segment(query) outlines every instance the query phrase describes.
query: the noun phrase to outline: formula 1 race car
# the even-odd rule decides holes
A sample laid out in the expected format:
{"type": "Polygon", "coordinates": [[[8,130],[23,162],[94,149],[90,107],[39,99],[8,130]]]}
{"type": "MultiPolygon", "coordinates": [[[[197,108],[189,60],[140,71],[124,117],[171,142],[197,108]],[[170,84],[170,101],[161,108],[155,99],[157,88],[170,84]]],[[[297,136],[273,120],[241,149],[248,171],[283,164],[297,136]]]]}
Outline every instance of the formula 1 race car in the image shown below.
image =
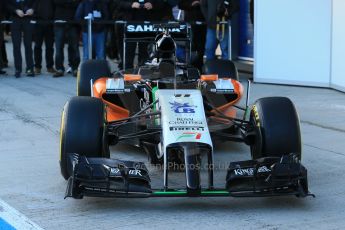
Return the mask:
{"type": "Polygon", "coordinates": [[[85,196],[110,197],[141,197],[224,196],[263,196],[294,195],[300,197],[311,195],[308,190],[307,170],[301,163],[301,139],[299,119],[294,105],[288,98],[280,97],[261,98],[255,102],[253,106],[248,105],[250,84],[247,90],[246,107],[237,105],[244,93],[243,85],[239,82],[237,69],[231,61],[225,60],[206,61],[203,74],[187,63],[178,63],[175,56],[176,46],[175,41],[168,26],[157,36],[154,43],[155,51],[154,58],[131,74],[119,73],[112,74],[107,61],[91,60],[81,63],[77,81],[77,96],[71,99],[65,104],[62,115],[60,142],[60,164],[62,176],[68,181],[65,196],[79,199],[85,196]],[[214,145],[220,141],[242,142],[250,147],[251,160],[229,163],[223,187],[214,188],[214,145]],[[110,158],[109,145],[115,145],[121,141],[141,148],[147,153],[152,164],[163,166],[162,176],[164,188],[152,188],[149,172],[144,163],[110,158]],[[169,185],[168,175],[175,172],[169,168],[171,162],[184,166],[186,184],[184,188],[172,189],[169,185]],[[207,161],[208,185],[203,187],[200,172],[203,158],[207,161]],[[243,111],[243,117],[239,118],[237,111],[243,111]]]}

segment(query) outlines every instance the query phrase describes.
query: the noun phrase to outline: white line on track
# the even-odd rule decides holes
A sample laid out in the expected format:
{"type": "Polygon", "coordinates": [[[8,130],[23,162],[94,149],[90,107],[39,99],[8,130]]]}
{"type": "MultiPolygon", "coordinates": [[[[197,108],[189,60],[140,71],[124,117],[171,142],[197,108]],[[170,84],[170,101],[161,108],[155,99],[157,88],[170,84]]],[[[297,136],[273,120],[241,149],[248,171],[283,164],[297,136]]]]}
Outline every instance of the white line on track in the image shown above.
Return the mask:
{"type": "Polygon", "coordinates": [[[0,198],[0,229],[7,229],[28,230],[44,230],[21,213],[12,207],[2,200],[0,198]],[[3,221],[1,221],[2,218],[3,221]]]}

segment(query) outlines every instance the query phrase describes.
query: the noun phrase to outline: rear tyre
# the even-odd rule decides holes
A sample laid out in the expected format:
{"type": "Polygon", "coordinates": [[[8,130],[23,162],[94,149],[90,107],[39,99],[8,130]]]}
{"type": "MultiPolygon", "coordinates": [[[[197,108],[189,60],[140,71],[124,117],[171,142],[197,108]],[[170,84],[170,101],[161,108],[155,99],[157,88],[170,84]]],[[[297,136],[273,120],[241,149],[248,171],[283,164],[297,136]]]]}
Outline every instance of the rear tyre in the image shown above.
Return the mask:
{"type": "Polygon", "coordinates": [[[105,109],[103,103],[100,99],[88,97],[74,97],[65,104],[62,116],[60,134],[60,167],[62,176],[67,180],[71,174],[71,166],[68,158],[68,154],[75,153],[89,157],[100,157],[109,158],[109,148],[107,140],[107,135],[105,127],[105,109]]]}
{"type": "Polygon", "coordinates": [[[250,146],[251,150],[252,158],[255,159],[263,157],[279,157],[293,153],[297,154],[298,158],[301,159],[301,137],[299,120],[297,112],[294,105],[289,98],[281,97],[269,97],[267,98],[262,98],[256,101],[251,112],[250,120],[254,126],[254,129],[256,134],[254,143],[250,146]]]}
{"type": "Polygon", "coordinates": [[[77,80],[77,95],[80,96],[91,96],[91,86],[90,81],[93,80],[93,82],[102,77],[110,77],[111,73],[110,68],[107,61],[105,60],[89,60],[82,63],[81,64],[79,68],[77,80]]]}
{"type": "Polygon", "coordinates": [[[207,74],[218,74],[219,78],[230,78],[235,80],[239,80],[238,71],[235,65],[232,61],[228,60],[221,60],[216,59],[212,60],[207,60],[204,66],[204,73],[207,74]]]}

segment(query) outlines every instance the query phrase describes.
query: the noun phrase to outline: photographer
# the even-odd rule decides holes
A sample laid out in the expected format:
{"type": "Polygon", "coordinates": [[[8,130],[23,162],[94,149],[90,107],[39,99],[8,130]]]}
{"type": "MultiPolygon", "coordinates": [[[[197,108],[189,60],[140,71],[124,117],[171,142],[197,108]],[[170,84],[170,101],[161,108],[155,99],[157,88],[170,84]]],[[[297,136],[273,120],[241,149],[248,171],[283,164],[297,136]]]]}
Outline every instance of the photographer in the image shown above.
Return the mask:
{"type": "Polygon", "coordinates": [[[220,22],[229,22],[232,15],[240,8],[235,0],[201,0],[201,9],[206,20],[207,27],[206,44],[205,48],[206,56],[206,60],[211,60],[215,59],[215,52],[219,43],[221,49],[222,55],[222,59],[229,59],[228,49],[229,37],[229,29],[227,24],[220,24],[220,22]]]}

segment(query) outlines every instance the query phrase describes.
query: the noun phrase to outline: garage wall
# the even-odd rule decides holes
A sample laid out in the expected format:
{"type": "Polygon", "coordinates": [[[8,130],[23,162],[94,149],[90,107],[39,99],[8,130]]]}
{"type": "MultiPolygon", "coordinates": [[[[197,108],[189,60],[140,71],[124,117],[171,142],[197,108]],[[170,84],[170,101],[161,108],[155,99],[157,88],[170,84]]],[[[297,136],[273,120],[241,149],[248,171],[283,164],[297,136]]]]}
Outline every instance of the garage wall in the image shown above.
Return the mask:
{"type": "MultiPolygon", "coordinates": [[[[328,0],[260,0],[255,2],[255,39],[254,57],[255,61],[254,72],[254,82],[261,82],[298,85],[321,86],[327,87],[330,85],[331,71],[331,47],[332,1],[328,0]]],[[[345,0],[337,0],[338,4],[343,4],[345,0]]]]}
{"type": "Polygon", "coordinates": [[[345,91],[345,33],[345,0],[333,0],[333,25],[332,48],[332,77],[331,81],[332,87],[340,90],[345,91]]]}

